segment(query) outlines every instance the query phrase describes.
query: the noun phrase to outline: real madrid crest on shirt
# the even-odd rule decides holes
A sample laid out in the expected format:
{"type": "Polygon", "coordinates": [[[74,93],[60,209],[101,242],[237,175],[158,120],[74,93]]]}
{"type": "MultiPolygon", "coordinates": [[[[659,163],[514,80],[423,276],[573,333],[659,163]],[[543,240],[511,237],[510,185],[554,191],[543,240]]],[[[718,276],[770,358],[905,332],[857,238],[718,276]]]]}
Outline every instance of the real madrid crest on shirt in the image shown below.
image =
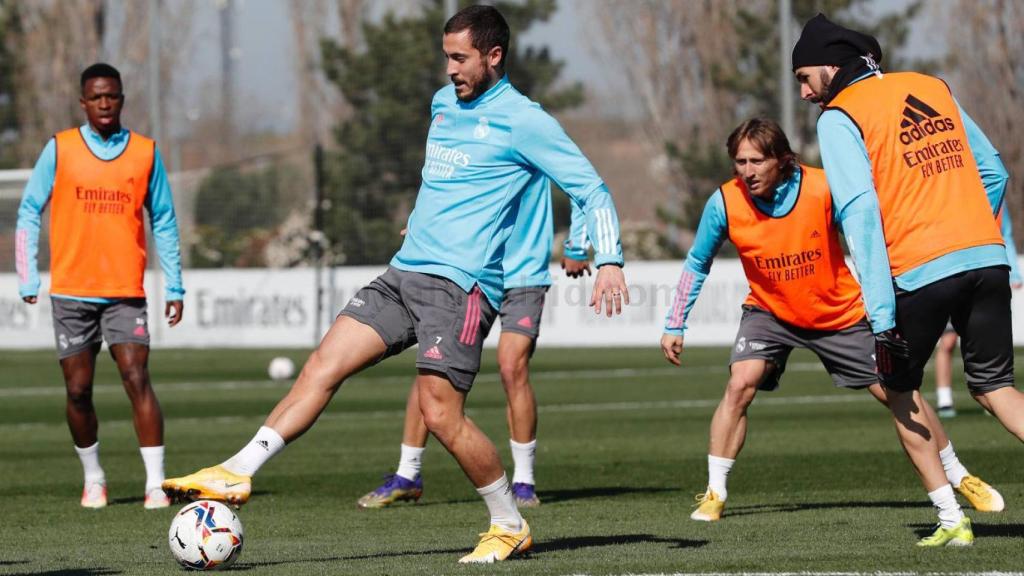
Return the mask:
{"type": "Polygon", "coordinates": [[[473,134],[476,139],[483,139],[487,137],[490,132],[490,128],[488,119],[482,115],[478,121],[478,123],[474,130],[473,134]]]}

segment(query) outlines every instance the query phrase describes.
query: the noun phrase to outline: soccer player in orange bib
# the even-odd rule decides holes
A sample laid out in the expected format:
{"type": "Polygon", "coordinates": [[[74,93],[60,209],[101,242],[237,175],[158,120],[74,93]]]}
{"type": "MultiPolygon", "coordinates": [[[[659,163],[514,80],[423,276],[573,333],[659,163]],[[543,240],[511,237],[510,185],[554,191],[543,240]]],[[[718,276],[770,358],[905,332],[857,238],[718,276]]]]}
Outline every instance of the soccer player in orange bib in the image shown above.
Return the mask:
{"type": "MultiPolygon", "coordinates": [[[[821,154],[835,208],[844,213],[843,228],[857,266],[871,325],[877,341],[877,364],[881,380],[897,408],[919,393],[925,365],[949,319],[961,338],[966,380],[972,396],[1018,438],[1024,440],[1024,395],[1014,387],[1009,270],[1006,252],[996,219],[1003,202],[1008,176],[995,148],[960,106],[942,79],[912,72],[882,73],[882,50],[874,37],[834,24],[821,13],[807,22],[792,54],[793,69],[801,88],[801,98],[824,109],[816,124],[821,154]]],[[[961,513],[943,470],[945,459],[924,421],[916,442],[922,450],[907,449],[940,518],[935,534],[918,542],[922,546],[970,545],[974,540],[969,519],[961,513]]]]}
{"type": "MultiPolygon", "coordinates": [[[[661,343],[666,360],[680,366],[685,322],[721,245],[728,238],[736,247],[750,287],[730,361],[730,379],[711,423],[708,462],[708,485],[690,518],[711,522],[721,518],[728,494],[725,481],[746,439],[747,411],[757,391],[777,388],[792,349],[807,348],[817,355],[837,386],[853,389],[866,389],[881,402],[889,406],[889,394],[880,384],[875,366],[875,341],[867,321],[860,288],[846,264],[840,247],[831,197],[823,170],[800,165],[782,129],[772,120],[751,119],[738,126],[728,138],[727,147],[734,164],[735,177],[721,186],[708,200],[669,311],[661,343]]],[[[978,510],[1002,508],[1002,498],[994,489],[967,471],[960,463],[933,410],[923,401],[921,415],[949,454],[948,478],[978,510]]],[[[907,424],[897,419],[897,429],[904,446],[913,441],[907,424]]]]}
{"type": "Polygon", "coordinates": [[[163,416],[148,374],[149,328],[143,277],[147,259],[143,213],[147,209],[166,283],[165,311],[170,327],[179,324],[183,309],[179,238],[170,187],[155,141],[121,127],[120,117],[124,101],[120,73],[113,67],[99,62],[82,72],[80,105],[87,116],[87,124],[57,133],[46,145],[28,181],[18,213],[16,240],[16,257],[20,295],[29,305],[37,302],[40,285],[37,266],[41,213],[50,205],[51,299],[56,345],[67,389],[67,420],[85,475],[81,506],[99,509],[107,504],[106,476],[99,462],[98,422],[92,399],[93,377],[101,342],[106,340],[132,405],[133,421],[146,471],[144,506],[148,509],[167,507],[170,499],[159,489],[164,478],[163,416]]]}

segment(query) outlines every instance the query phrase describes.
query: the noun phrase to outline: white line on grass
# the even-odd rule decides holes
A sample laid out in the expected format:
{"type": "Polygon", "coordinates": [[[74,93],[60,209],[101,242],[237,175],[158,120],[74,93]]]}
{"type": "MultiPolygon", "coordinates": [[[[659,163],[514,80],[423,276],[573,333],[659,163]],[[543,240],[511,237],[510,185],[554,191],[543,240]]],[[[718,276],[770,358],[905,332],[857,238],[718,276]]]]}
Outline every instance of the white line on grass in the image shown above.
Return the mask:
{"type": "MultiPolygon", "coordinates": [[[[719,399],[698,399],[692,400],[555,404],[538,406],[538,412],[547,414],[561,413],[609,412],[712,408],[719,404],[719,399]]],[[[759,405],[828,404],[843,404],[875,401],[869,393],[851,393],[847,394],[757,397],[754,402],[759,405]]],[[[318,420],[358,420],[399,419],[405,416],[404,409],[361,412],[352,412],[336,411],[323,413],[318,420]]],[[[167,421],[179,424],[226,424],[252,419],[252,416],[222,416],[224,417],[166,418],[167,421]]],[[[24,430],[57,426],[57,423],[18,423],[14,424],[0,424],[0,430],[24,430]]],[[[505,406],[489,408],[467,408],[466,412],[471,415],[505,410],[505,406]]],[[[103,425],[116,424],[130,424],[131,420],[105,420],[103,425]]],[[[343,405],[342,400],[335,405],[343,405]]]]}
{"type": "MultiPolygon", "coordinates": [[[[531,371],[531,376],[535,381],[585,379],[598,380],[650,376],[661,376],[703,374],[721,374],[723,384],[727,374],[726,366],[677,367],[638,369],[578,370],[560,371],[531,371]]],[[[155,383],[158,392],[226,390],[287,388],[292,381],[277,382],[269,380],[225,380],[227,381],[155,383]]],[[[65,388],[58,386],[0,388],[0,398],[65,395],[65,388]]],[[[415,375],[411,371],[408,376],[394,376],[379,378],[360,376],[350,379],[349,383],[354,384],[369,381],[379,384],[411,383],[415,375]]],[[[819,363],[810,362],[787,364],[787,372],[802,372],[825,371],[819,363]]],[[[94,394],[121,394],[123,387],[112,384],[96,384],[93,389],[94,394]]],[[[500,382],[500,375],[490,373],[477,375],[476,382],[500,382]]]]}

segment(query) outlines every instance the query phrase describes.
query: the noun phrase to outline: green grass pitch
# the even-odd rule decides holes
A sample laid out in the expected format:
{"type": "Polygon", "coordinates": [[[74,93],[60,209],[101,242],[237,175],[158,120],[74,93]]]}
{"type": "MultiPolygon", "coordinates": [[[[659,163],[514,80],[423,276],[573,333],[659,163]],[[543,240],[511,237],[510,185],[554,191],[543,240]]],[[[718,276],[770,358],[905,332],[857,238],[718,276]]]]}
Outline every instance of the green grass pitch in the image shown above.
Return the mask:
{"type": "MultiPolygon", "coordinates": [[[[692,349],[685,352],[683,370],[666,364],[657,349],[576,350],[541,348],[534,359],[532,377],[540,407],[537,478],[542,507],[524,512],[534,530],[535,546],[529,557],[483,568],[455,563],[488,527],[485,507],[455,463],[435,440],[429,444],[424,463],[425,495],[420,502],[377,511],[358,510],[354,502],[397,465],[404,399],[412,379],[414,356],[408,352],[347,382],[314,428],[263,468],[255,479],[253,500],[239,512],[246,532],[245,548],[234,569],[249,574],[628,574],[769,572],[954,573],[1021,570],[1024,565],[1024,483],[1022,446],[968,398],[961,380],[955,384],[959,415],[945,424],[964,465],[1001,490],[1008,511],[988,515],[969,510],[978,540],[973,548],[921,550],[913,543],[931,529],[936,517],[896,438],[886,411],[864,392],[837,391],[811,355],[795,353],[779,392],[762,393],[751,410],[748,442],[730,478],[730,496],[724,520],[711,524],[689,521],[693,496],[705,488],[707,428],[725,381],[728,349],[692,349]]],[[[166,533],[174,510],[143,511],[141,500],[144,476],[126,399],[106,353],[101,358],[95,398],[100,417],[101,454],[112,504],[99,512],[80,509],[81,471],[65,424],[63,386],[53,352],[0,352],[0,574],[180,574],[167,548],[166,533]]],[[[154,350],[150,368],[166,416],[167,475],[180,475],[224,460],[250,438],[288,385],[269,382],[264,371],[274,351],[154,350]]],[[[466,406],[471,416],[495,442],[511,473],[503,397],[492,350],[466,406]]],[[[306,354],[289,352],[300,366],[306,354]]]]}

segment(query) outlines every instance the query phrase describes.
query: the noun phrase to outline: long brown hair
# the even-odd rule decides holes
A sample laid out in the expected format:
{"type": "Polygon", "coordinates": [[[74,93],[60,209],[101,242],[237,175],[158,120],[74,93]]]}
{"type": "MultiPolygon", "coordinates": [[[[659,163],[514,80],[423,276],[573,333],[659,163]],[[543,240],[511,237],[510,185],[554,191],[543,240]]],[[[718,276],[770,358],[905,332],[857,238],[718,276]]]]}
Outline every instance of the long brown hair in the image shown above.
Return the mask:
{"type": "Polygon", "coordinates": [[[727,147],[730,158],[735,159],[738,152],[738,147],[743,140],[749,140],[765,157],[777,159],[780,163],[783,178],[787,179],[792,176],[798,165],[798,158],[791,148],[789,141],[781,127],[775,121],[765,118],[752,118],[741,123],[729,136],[727,140],[727,147]]]}

